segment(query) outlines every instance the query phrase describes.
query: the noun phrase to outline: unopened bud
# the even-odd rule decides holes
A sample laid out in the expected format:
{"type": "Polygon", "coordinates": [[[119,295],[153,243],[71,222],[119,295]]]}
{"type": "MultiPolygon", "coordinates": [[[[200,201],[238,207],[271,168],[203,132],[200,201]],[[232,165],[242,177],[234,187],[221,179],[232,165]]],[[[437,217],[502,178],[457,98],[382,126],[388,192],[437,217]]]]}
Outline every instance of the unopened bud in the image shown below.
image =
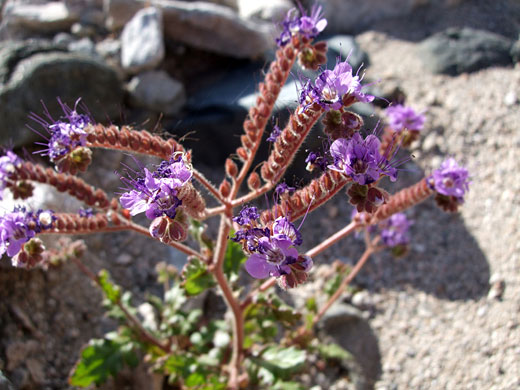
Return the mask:
{"type": "Polygon", "coordinates": [[[238,168],[235,162],[228,158],[227,160],[226,158],[225,166],[226,174],[231,178],[236,178],[236,177],[238,173],[238,168]]]}
{"type": "Polygon", "coordinates": [[[231,186],[229,182],[225,178],[220,185],[219,187],[219,191],[223,197],[228,197],[230,194],[231,190],[231,186]]]}
{"type": "Polygon", "coordinates": [[[33,195],[34,185],[28,181],[22,180],[23,181],[19,181],[14,185],[10,187],[9,187],[13,195],[14,200],[15,199],[26,199],[32,196],[33,195]]]}
{"type": "Polygon", "coordinates": [[[252,173],[251,173],[247,181],[247,182],[249,189],[253,190],[257,190],[260,187],[261,183],[259,175],[255,172],[254,172],[252,173]]]}
{"type": "Polygon", "coordinates": [[[237,150],[237,154],[242,161],[246,161],[248,158],[249,154],[246,150],[245,148],[241,147],[240,146],[237,150]]]}

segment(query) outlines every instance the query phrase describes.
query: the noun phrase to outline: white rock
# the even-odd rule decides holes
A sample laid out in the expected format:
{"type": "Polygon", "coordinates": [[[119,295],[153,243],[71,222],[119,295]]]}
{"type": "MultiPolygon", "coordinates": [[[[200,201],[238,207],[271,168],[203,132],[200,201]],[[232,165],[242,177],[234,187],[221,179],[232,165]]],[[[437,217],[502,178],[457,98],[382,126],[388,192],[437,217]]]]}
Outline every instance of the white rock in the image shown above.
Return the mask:
{"type": "Polygon", "coordinates": [[[165,71],[149,71],[136,76],[129,82],[128,89],[133,104],[155,111],[164,113],[166,115],[172,115],[177,113],[186,102],[186,98],[183,85],[179,81],[172,79],[165,71]]]}
{"type": "Polygon", "coordinates": [[[120,57],[121,47],[121,42],[118,40],[112,38],[108,38],[104,40],[99,42],[95,44],[95,49],[98,54],[104,58],[120,57]]]}
{"type": "Polygon", "coordinates": [[[42,4],[25,4],[13,1],[7,3],[4,8],[2,18],[2,25],[7,25],[9,29],[25,28],[38,31],[56,31],[69,28],[78,19],[78,15],[70,11],[64,2],[59,1],[55,1],[42,4]]]}
{"type": "Polygon", "coordinates": [[[270,22],[283,20],[288,10],[294,8],[294,4],[288,0],[269,0],[261,1],[241,0],[237,1],[239,15],[244,18],[256,18],[268,21],[270,22]]]}
{"type": "Polygon", "coordinates": [[[142,70],[151,69],[160,63],[164,57],[165,53],[164,43],[162,29],[162,14],[160,10],[154,7],[148,7],[136,13],[132,19],[125,25],[121,37],[121,63],[124,69],[128,70],[129,72],[136,73],[142,70]]]}

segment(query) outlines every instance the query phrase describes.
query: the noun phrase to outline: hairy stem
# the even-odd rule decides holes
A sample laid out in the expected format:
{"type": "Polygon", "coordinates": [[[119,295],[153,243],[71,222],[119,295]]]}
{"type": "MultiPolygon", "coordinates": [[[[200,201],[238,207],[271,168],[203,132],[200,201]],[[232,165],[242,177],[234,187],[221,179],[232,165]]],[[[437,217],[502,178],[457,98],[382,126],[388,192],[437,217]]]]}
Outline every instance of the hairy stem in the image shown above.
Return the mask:
{"type": "Polygon", "coordinates": [[[224,274],[223,269],[227,244],[228,236],[231,228],[228,222],[228,216],[222,215],[214,257],[212,270],[215,276],[217,282],[223,294],[226,303],[233,315],[233,344],[232,355],[229,367],[229,371],[230,375],[228,385],[230,390],[238,390],[238,380],[242,356],[244,333],[243,312],[239,303],[233,294],[233,292],[224,274]]]}
{"type": "Polygon", "coordinates": [[[370,256],[374,253],[375,249],[371,246],[368,246],[365,250],[361,257],[348,275],[344,278],[339,287],[333,295],[329,299],[314,318],[313,320],[313,324],[316,324],[323,316],[330,307],[336,302],[338,298],[342,295],[346,288],[360,271],[367,261],[370,256]]]}
{"type": "Polygon", "coordinates": [[[338,241],[352,233],[359,226],[356,222],[352,222],[346,226],[313,248],[306,253],[307,256],[313,257],[327,249],[338,241]]]}

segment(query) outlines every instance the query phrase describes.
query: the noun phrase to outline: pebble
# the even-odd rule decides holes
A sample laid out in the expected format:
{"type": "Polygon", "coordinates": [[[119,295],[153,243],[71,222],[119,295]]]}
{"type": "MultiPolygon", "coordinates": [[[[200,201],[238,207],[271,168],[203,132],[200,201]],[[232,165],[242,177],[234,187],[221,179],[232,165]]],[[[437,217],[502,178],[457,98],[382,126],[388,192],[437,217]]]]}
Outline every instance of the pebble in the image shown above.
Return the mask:
{"type": "Polygon", "coordinates": [[[149,7],[137,12],[134,16],[125,26],[121,35],[121,63],[124,69],[132,73],[136,73],[143,70],[152,69],[158,65],[164,57],[165,53],[163,34],[163,30],[162,13],[160,9],[153,7],[149,7]]]}
{"type": "Polygon", "coordinates": [[[518,101],[518,99],[516,93],[513,91],[509,91],[504,97],[504,104],[507,106],[511,106],[515,105],[518,101]]]}

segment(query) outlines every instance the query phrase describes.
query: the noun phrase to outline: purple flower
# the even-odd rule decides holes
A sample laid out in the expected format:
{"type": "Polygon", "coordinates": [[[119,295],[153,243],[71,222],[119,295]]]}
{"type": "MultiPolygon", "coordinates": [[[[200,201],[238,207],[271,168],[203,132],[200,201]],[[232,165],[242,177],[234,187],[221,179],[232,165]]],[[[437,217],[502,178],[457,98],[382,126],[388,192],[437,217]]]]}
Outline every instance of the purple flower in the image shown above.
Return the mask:
{"type": "Polygon", "coordinates": [[[311,172],[312,172],[315,167],[319,168],[321,171],[325,171],[327,167],[327,160],[322,156],[318,153],[314,152],[310,152],[307,157],[305,161],[307,165],[306,169],[311,172]]]}
{"type": "Polygon", "coordinates": [[[77,100],[73,109],[70,108],[58,98],[58,101],[64,113],[63,117],[56,121],[52,117],[45,106],[45,119],[34,114],[29,115],[31,119],[42,125],[49,134],[47,139],[47,143],[40,144],[48,147],[40,152],[44,155],[48,155],[52,162],[56,162],[69,153],[78,147],[86,145],[87,133],[86,128],[93,122],[89,115],[79,114],[77,109],[80,99],[77,100]]]}
{"type": "Polygon", "coordinates": [[[311,14],[309,17],[301,8],[300,13],[303,15],[299,18],[298,11],[296,8],[289,10],[285,18],[282,22],[282,31],[276,41],[278,46],[282,47],[289,43],[294,35],[301,35],[307,38],[312,39],[319,35],[324,30],[327,25],[327,20],[322,17],[322,10],[321,6],[314,5],[311,10],[311,14]]]}
{"type": "Polygon", "coordinates": [[[433,187],[439,194],[456,197],[460,201],[462,201],[465,194],[469,189],[469,173],[467,169],[458,165],[456,161],[452,158],[447,158],[441,165],[439,169],[435,170],[430,178],[430,182],[433,187]]]}
{"type": "Polygon", "coordinates": [[[180,188],[191,180],[192,172],[180,155],[178,158],[173,158],[169,161],[161,163],[153,173],[144,167],[144,177],[139,177],[135,179],[122,178],[132,189],[122,194],[120,198],[121,205],[125,208],[129,210],[131,215],[135,215],[144,212],[148,219],[154,219],[160,216],[165,215],[172,219],[175,218],[177,208],[181,205],[181,201],[177,196],[180,188]]]}
{"type": "Polygon", "coordinates": [[[295,191],[295,187],[291,187],[289,186],[284,182],[279,184],[278,184],[275,189],[275,194],[279,197],[283,194],[287,193],[290,194],[294,192],[295,191]]]}
{"type": "Polygon", "coordinates": [[[51,227],[55,218],[50,210],[45,211],[41,210],[35,213],[31,212],[26,212],[24,208],[17,208],[12,212],[6,213],[0,217],[0,256],[5,253],[12,258],[21,250],[23,245],[38,233],[51,227]]]}
{"type": "Polygon", "coordinates": [[[300,255],[295,247],[302,243],[301,234],[287,217],[278,217],[269,227],[261,226],[257,220],[259,216],[255,207],[245,207],[233,220],[243,226],[247,224],[247,228],[239,230],[231,240],[242,243],[243,249],[249,256],[245,264],[246,271],[254,278],[262,279],[271,276],[280,277],[279,282],[281,286],[292,287],[306,280],[308,271],[312,266],[312,260],[307,256],[300,255]]]}
{"type": "Polygon", "coordinates": [[[379,226],[381,229],[381,237],[385,245],[389,247],[395,247],[401,245],[406,245],[409,243],[410,239],[409,229],[413,222],[409,221],[404,213],[396,213],[386,220],[380,223],[379,226]]]}
{"type": "Polygon", "coordinates": [[[356,132],[350,139],[340,138],[333,142],[330,148],[330,153],[334,162],[329,168],[345,174],[361,185],[369,184],[378,180],[383,175],[389,176],[392,181],[396,181],[397,173],[396,168],[392,167],[386,158],[380,154],[380,140],[374,135],[370,135],[363,139],[360,134],[356,132]]]}
{"type": "Polygon", "coordinates": [[[291,241],[293,245],[301,245],[302,241],[302,237],[300,232],[296,228],[293,223],[290,222],[288,218],[284,217],[279,217],[274,221],[272,229],[274,237],[282,239],[287,239],[291,241]]]}
{"type": "Polygon", "coordinates": [[[79,216],[85,218],[89,218],[93,216],[94,215],[93,210],[92,208],[80,208],[78,212],[79,216]]]}
{"type": "Polygon", "coordinates": [[[259,214],[256,207],[252,206],[246,206],[240,211],[238,216],[233,218],[233,221],[242,226],[247,225],[249,225],[254,221],[259,218],[259,214]]]}
{"type": "Polygon", "coordinates": [[[263,237],[259,239],[259,252],[252,254],[245,263],[245,268],[252,277],[259,279],[263,279],[272,276],[277,277],[286,274],[290,272],[289,264],[295,262],[298,257],[298,251],[294,248],[291,240],[272,237],[263,237]]]}
{"type": "Polygon", "coordinates": [[[5,188],[10,175],[15,172],[16,168],[20,166],[22,161],[17,155],[12,152],[8,150],[5,155],[0,157],[0,201],[3,197],[2,196],[3,191],[5,188]]]}
{"type": "Polygon", "coordinates": [[[281,129],[276,125],[274,125],[272,132],[266,140],[266,141],[271,142],[275,142],[280,135],[281,133],[281,129]]]}
{"type": "Polygon", "coordinates": [[[345,97],[351,97],[360,102],[371,102],[374,98],[374,96],[362,93],[361,76],[352,74],[352,68],[347,59],[342,62],[337,61],[333,70],[325,70],[320,73],[313,84],[309,81],[306,82],[301,91],[299,101],[302,106],[309,105],[311,101],[317,103],[326,110],[338,110],[344,105],[345,97]]]}
{"type": "Polygon", "coordinates": [[[425,117],[422,113],[418,113],[412,108],[407,106],[399,105],[390,106],[386,109],[386,113],[389,122],[389,126],[396,132],[400,132],[406,129],[412,131],[419,131],[423,129],[425,121],[425,117]]]}

